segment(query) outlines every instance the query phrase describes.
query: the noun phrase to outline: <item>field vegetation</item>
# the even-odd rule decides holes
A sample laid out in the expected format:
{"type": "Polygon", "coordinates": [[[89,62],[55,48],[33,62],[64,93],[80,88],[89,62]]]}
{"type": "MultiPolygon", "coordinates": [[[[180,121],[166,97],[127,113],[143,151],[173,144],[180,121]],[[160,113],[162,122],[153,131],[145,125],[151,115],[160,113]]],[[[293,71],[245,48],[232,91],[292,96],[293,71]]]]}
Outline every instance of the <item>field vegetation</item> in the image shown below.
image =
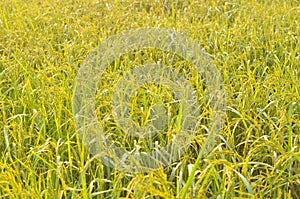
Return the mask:
{"type": "MultiPolygon", "coordinates": [[[[0,198],[135,198],[164,199],[177,198],[187,199],[202,198],[300,198],[300,2],[296,0],[216,0],[144,0],[140,1],[130,0],[99,1],[95,0],[0,0],[0,198]],[[205,51],[210,54],[215,65],[221,73],[226,94],[225,121],[212,151],[195,164],[211,114],[209,104],[203,106],[199,119],[203,127],[191,143],[188,152],[177,161],[167,167],[151,172],[136,174],[119,171],[108,167],[92,156],[80,140],[74,121],[72,106],[76,75],[89,53],[108,37],[125,31],[142,27],[147,28],[164,28],[183,33],[202,44],[205,51]]],[[[178,56],[171,63],[170,54],[152,49],[128,53],[115,62],[105,72],[98,89],[96,110],[99,120],[104,120],[106,132],[112,134],[111,139],[128,150],[134,150],[137,144],[147,147],[146,141],[139,143],[128,137],[117,126],[112,116],[111,95],[114,87],[121,76],[132,67],[143,63],[160,61],[171,65],[193,84],[200,102],[206,98],[205,81],[198,85],[197,74],[188,75],[191,66],[178,56]]],[[[147,85],[137,90],[131,100],[132,119],[141,125],[147,124],[150,107],[160,100],[171,113],[174,121],[179,110],[177,106],[169,103],[173,99],[172,92],[166,88],[155,85],[147,85]],[[159,93],[162,98],[158,99],[152,93],[159,93]]],[[[168,134],[161,133],[156,139],[162,142],[168,142],[168,134]]],[[[176,131],[176,121],[173,126],[165,132],[176,131]]]]}

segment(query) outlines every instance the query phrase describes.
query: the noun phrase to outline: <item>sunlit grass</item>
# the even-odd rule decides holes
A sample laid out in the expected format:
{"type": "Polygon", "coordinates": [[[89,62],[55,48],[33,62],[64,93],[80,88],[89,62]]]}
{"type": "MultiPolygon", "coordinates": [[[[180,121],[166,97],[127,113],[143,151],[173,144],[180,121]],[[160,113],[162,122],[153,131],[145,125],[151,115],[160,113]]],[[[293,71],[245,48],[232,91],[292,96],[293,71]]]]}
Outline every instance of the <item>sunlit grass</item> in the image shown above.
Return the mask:
{"type": "MultiPolygon", "coordinates": [[[[1,0],[0,6],[0,198],[179,198],[184,188],[188,188],[186,198],[300,198],[300,65],[299,54],[300,12],[299,1],[270,1],[178,1],[77,1],[1,0]],[[158,27],[174,29],[202,43],[204,49],[211,54],[215,64],[224,78],[224,87],[227,94],[225,123],[212,153],[201,161],[190,186],[185,186],[202,144],[205,128],[199,130],[199,134],[191,144],[189,152],[178,161],[166,168],[143,174],[130,174],[111,169],[92,157],[82,144],[76,131],[72,111],[72,103],[75,79],[82,62],[98,44],[109,36],[131,29],[140,27],[158,27]]],[[[179,59],[172,63],[167,54],[150,49],[144,58],[140,52],[132,53],[120,60],[105,72],[105,76],[99,85],[99,92],[96,111],[99,117],[105,119],[107,133],[115,132],[114,138],[130,150],[134,149],[134,140],[124,134],[111,117],[111,92],[118,79],[127,70],[148,60],[153,61],[161,60],[165,63],[171,65],[193,84],[199,101],[205,101],[205,87],[198,83],[195,75],[188,76],[188,64],[179,59]]],[[[155,104],[156,100],[174,100],[168,89],[152,85],[140,89],[132,99],[133,119],[140,125],[147,124],[147,111],[141,111],[141,106],[145,110],[155,104]],[[152,95],[146,93],[147,89],[154,92],[158,90],[163,99],[157,99],[152,95]]],[[[199,119],[204,127],[210,114],[209,108],[204,106],[199,119]]],[[[177,107],[169,104],[169,110],[173,113],[169,120],[176,123],[177,107]]],[[[165,142],[166,135],[159,135],[157,139],[165,142]]]]}

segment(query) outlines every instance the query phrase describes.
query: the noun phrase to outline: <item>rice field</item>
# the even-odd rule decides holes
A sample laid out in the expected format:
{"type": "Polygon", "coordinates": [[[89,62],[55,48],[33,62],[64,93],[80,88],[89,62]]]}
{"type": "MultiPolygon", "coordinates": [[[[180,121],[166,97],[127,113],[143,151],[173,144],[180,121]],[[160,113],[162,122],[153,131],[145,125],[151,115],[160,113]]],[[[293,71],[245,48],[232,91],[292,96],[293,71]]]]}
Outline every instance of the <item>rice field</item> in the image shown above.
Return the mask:
{"type": "MultiPolygon", "coordinates": [[[[173,0],[123,0],[84,0],[0,0],[0,198],[61,198],[146,199],[259,198],[300,198],[300,0],[230,0],[173,0]],[[82,139],[76,125],[74,114],[74,97],[77,86],[76,78],[93,51],[108,39],[125,31],[136,30],[140,28],[165,29],[181,33],[199,43],[221,75],[225,98],[223,124],[209,153],[202,153],[205,147],[205,138],[209,131],[213,109],[210,103],[207,83],[184,58],[154,48],[131,51],[114,60],[102,73],[95,96],[95,114],[103,126],[105,135],[117,146],[127,151],[151,151],[155,141],[167,146],[180,127],[180,118],[185,116],[174,98],[173,90],[156,84],[149,84],[138,87],[128,100],[131,119],[139,128],[148,125],[151,119],[149,115],[153,109],[166,111],[168,115],[168,127],[161,128],[153,140],[128,136],[114,117],[113,97],[116,87],[121,87],[120,80],[137,66],[160,62],[170,66],[191,84],[200,110],[197,120],[197,132],[189,142],[185,153],[177,160],[164,167],[151,171],[140,173],[128,172],[110,167],[96,157],[82,139]]],[[[158,122],[167,118],[158,118],[158,122]]]]}

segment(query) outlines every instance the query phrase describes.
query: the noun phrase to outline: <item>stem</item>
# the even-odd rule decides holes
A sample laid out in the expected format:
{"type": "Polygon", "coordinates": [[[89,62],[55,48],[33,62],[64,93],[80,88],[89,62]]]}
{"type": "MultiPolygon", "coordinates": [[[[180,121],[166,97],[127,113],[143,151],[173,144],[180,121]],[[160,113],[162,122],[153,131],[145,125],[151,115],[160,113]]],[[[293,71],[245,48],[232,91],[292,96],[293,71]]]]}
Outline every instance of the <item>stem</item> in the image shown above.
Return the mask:
{"type": "MultiPolygon", "coordinates": [[[[200,165],[200,161],[202,158],[205,150],[211,142],[210,143],[210,139],[213,143],[215,141],[213,140],[214,136],[212,135],[216,134],[213,132],[212,131],[206,139],[203,146],[202,147],[196,160],[193,167],[191,172],[185,185],[183,188],[183,189],[179,198],[181,199],[185,199],[187,193],[189,188],[190,187],[192,182],[194,178],[194,176],[196,172],[200,165]]],[[[207,150],[208,152],[208,149],[207,150]]]]}

